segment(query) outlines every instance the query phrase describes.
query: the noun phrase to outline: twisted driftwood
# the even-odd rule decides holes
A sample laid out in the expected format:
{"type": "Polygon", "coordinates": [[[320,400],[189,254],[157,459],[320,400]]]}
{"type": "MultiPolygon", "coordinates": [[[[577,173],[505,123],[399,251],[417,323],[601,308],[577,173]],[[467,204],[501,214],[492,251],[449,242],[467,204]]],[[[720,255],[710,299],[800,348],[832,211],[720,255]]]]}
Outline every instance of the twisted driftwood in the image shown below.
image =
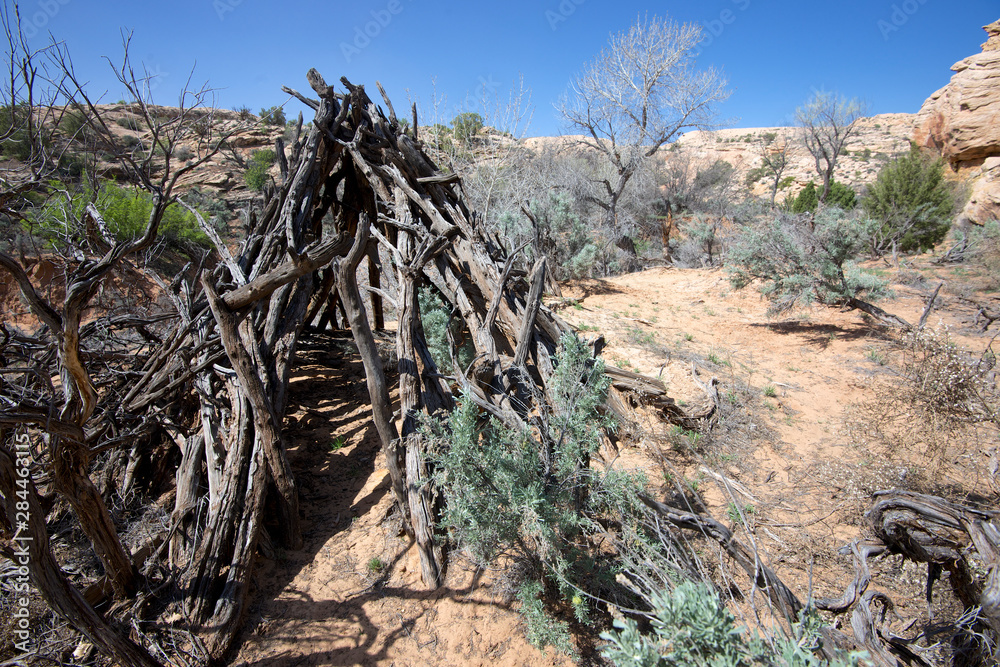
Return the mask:
{"type": "MultiPolygon", "coordinates": [[[[213,659],[224,657],[241,626],[256,554],[263,538],[293,549],[301,545],[298,491],[281,432],[289,378],[300,334],[308,322],[343,322],[351,331],[364,364],[373,417],[389,471],[393,496],[419,551],[424,582],[432,588],[441,584],[444,562],[435,528],[435,499],[417,417],[452,409],[456,383],[492,414],[511,425],[528,423],[538,401],[550,401],[546,385],[560,338],[571,328],[542,303],[542,287],[550,281],[544,257],[528,272],[517,270],[517,257],[466,207],[460,179],[439,169],[421,147],[415,112],[412,133],[404,132],[387,97],[388,116],[360,87],[342,79],[346,92],[340,94],[313,69],[307,77],[315,98],[287,89],[316,113],[306,132],[301,116],[291,143],[275,142],[281,176],[267,185],[262,206],[247,213],[247,237],[236,252],[225,247],[207,224],[201,224],[218,249],[217,265],[185,271],[165,288],[176,309],[172,319],[126,319],[115,325],[133,329],[138,340],[131,347],[108,343],[104,355],[131,364],[124,374],[95,384],[72,339],[48,355],[45,341],[16,340],[35,370],[23,373],[12,408],[0,409],[0,424],[45,428],[64,449],[54,478],[71,501],[88,500],[80,519],[91,517],[99,529],[89,531],[110,579],[88,593],[83,605],[134,591],[144,559],[165,557],[167,577],[179,592],[178,607],[213,659]],[[177,453],[174,506],[168,533],[135,554],[124,552],[85,468],[94,452],[108,447],[124,469],[124,486],[134,485],[138,460],[151,457],[166,435],[167,451],[177,453]],[[451,308],[475,351],[475,363],[447,379],[429,354],[418,307],[418,290],[431,285],[451,308]],[[394,419],[389,386],[372,330],[384,328],[386,302],[396,305],[400,419],[394,419]],[[64,372],[64,383],[79,389],[55,416],[44,393],[26,391],[32,382],[47,382],[53,367],[64,372]],[[279,534],[263,536],[265,506],[277,508],[279,534]],[[358,275],[368,276],[364,293],[358,275]],[[101,535],[115,536],[102,547],[101,535]]],[[[698,418],[684,414],[656,380],[609,368],[614,385],[607,409],[628,424],[633,406],[642,403],[659,408],[665,419],[691,427],[698,418]]],[[[57,607],[114,659],[136,665],[113,632],[77,608],[81,600],[66,592],[58,578],[40,570],[34,576],[46,596],[67,596],[73,604],[57,607]]],[[[16,260],[0,256],[38,317],[56,334],[81,332],[78,318],[66,322],[43,301],[16,260]]],[[[122,252],[112,251],[70,287],[70,295],[84,304],[122,252]]],[[[89,219],[100,229],[100,211],[88,209],[89,219]]]]}

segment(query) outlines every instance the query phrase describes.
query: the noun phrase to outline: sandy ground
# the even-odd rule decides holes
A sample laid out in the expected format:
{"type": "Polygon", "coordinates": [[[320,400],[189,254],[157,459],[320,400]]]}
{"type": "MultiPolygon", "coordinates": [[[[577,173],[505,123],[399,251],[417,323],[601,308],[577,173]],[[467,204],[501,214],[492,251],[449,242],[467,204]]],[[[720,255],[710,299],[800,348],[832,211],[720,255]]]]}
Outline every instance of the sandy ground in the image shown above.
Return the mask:
{"type": "Polygon", "coordinates": [[[356,353],[344,360],[340,354],[352,346],[347,338],[316,340],[323,349],[306,349],[290,384],[290,399],[297,409],[286,421],[286,434],[292,444],[289,457],[300,478],[306,547],[297,553],[280,553],[258,573],[260,602],[252,612],[244,645],[233,665],[494,665],[505,666],[573,664],[564,657],[535,649],[525,640],[518,613],[510,606],[510,592],[488,572],[478,571],[458,554],[449,563],[444,587],[430,592],[421,584],[418,557],[392,508],[388,474],[370,415],[363,367],[356,353]]]}
{"type": "MultiPolygon", "coordinates": [[[[774,570],[805,599],[811,580],[814,596],[838,596],[853,574],[849,561],[836,550],[865,533],[863,515],[871,490],[905,484],[914,467],[861,450],[844,435],[843,423],[852,403],[870,394],[886,368],[878,360],[890,343],[857,314],[815,305],[775,321],[767,316],[765,304],[754,291],[733,292],[722,271],[657,269],[605,281],[593,280],[566,286],[558,312],[587,336],[607,336],[607,362],[663,378],[675,398],[690,406],[706,398],[690,374],[693,359],[702,380],[717,376],[721,394],[744,382],[761,423],[758,435],[744,429],[742,442],[712,444],[696,456],[677,456],[660,441],[623,443],[619,465],[646,467],[652,480],[657,457],[673,457],[686,479],[703,481],[702,492],[715,517],[725,517],[729,501],[751,508],[750,535],[774,570]],[[701,468],[716,470],[746,488],[729,498],[701,468]]],[[[279,553],[258,572],[259,590],[236,665],[570,665],[566,657],[530,647],[503,579],[475,569],[459,555],[452,556],[445,587],[430,593],[420,583],[417,557],[391,512],[387,473],[369,417],[363,371],[346,338],[311,341],[289,389],[294,409],[286,424],[293,466],[300,472],[307,547],[296,553],[279,553]]],[[[897,601],[898,629],[928,620],[922,571],[891,556],[873,563],[874,584],[897,601]]],[[[976,348],[989,342],[972,327],[973,310],[948,292],[930,322],[948,324],[961,343],[976,348]]],[[[916,322],[938,277],[949,278],[945,271],[928,267],[920,287],[897,287],[897,298],[882,305],[891,312],[916,322]]],[[[952,467],[974,479],[989,460],[985,445],[982,451],[967,451],[952,467]]],[[[939,594],[932,607],[948,607],[947,594],[939,594]]]]}

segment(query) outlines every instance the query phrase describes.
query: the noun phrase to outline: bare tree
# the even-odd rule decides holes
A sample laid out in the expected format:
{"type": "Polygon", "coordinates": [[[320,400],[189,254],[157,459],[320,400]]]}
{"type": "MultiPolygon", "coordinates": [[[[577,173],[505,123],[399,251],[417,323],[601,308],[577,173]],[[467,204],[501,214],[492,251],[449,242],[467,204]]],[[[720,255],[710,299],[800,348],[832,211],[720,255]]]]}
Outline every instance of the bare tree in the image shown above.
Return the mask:
{"type": "Polygon", "coordinates": [[[619,219],[619,204],[630,182],[646,160],[685,129],[709,127],[714,117],[714,106],[728,97],[725,78],[716,69],[698,70],[694,66],[697,47],[702,38],[701,27],[691,24],[679,24],[667,18],[655,17],[637,21],[628,31],[611,36],[608,46],[572,84],[572,95],[561,104],[560,111],[571,130],[583,133],[582,143],[605,157],[611,168],[596,177],[596,189],[587,197],[604,211],[604,226],[620,246],[634,254],[634,247],[619,219]]]}
{"type": "MultiPolygon", "coordinates": [[[[528,131],[533,113],[530,90],[521,78],[514,82],[504,96],[499,92],[492,93],[484,86],[480,96],[471,106],[482,111],[478,116],[484,124],[484,131],[472,141],[462,141],[460,126],[455,129],[455,137],[448,157],[455,172],[461,176],[463,189],[468,197],[471,208],[479,213],[490,229],[497,230],[500,217],[518,213],[522,202],[530,197],[534,183],[526,164],[528,153],[522,141],[528,131]]],[[[457,121],[471,112],[466,112],[455,117],[457,121]]]]}
{"type": "Polygon", "coordinates": [[[816,93],[801,107],[796,110],[796,122],[801,128],[803,141],[807,149],[814,159],[816,171],[823,183],[820,201],[825,202],[828,197],[838,158],[850,137],[856,132],[858,123],[866,114],[866,105],[857,98],[848,99],[836,93],[820,91],[816,93]]]}
{"type": "Polygon", "coordinates": [[[83,89],[64,45],[55,42],[39,52],[29,49],[24,38],[17,5],[0,13],[11,59],[10,77],[1,88],[0,97],[10,111],[10,124],[1,133],[24,142],[20,164],[7,165],[10,178],[0,178],[0,217],[31,225],[25,214],[27,193],[65,198],[65,231],[59,240],[68,258],[64,299],[58,303],[26,269],[26,260],[0,251],[0,272],[11,277],[31,312],[46,327],[21,337],[31,346],[54,352],[43,358],[24,353],[23,362],[37,375],[61,380],[33,390],[30,381],[6,387],[0,419],[5,431],[0,439],[0,535],[11,537],[15,528],[27,530],[31,544],[30,576],[47,603],[110,657],[123,664],[158,665],[148,652],[105,621],[63,574],[49,549],[44,518],[27,464],[21,465],[20,493],[13,494],[12,458],[6,443],[12,432],[6,427],[40,429],[46,434],[36,454],[48,469],[49,490],[67,500],[103,567],[108,588],[118,601],[134,597],[144,581],[89,470],[97,452],[122,447],[126,439],[112,438],[107,406],[112,383],[95,379],[101,365],[93,363],[92,337],[95,327],[84,324],[85,315],[99,289],[117,272],[157,243],[167,208],[177,200],[177,180],[216,155],[222,142],[236,130],[231,124],[223,133],[203,137],[202,156],[180,167],[173,154],[181,142],[193,142],[195,121],[214,126],[211,109],[202,109],[211,91],[186,89],[170,119],[159,116],[149,100],[149,75],[134,72],[128,54],[129,36],[125,35],[123,64],[112,69],[127,93],[146,140],[127,146],[112,132],[106,112],[83,89]],[[135,239],[117,238],[107,223],[96,193],[109,172],[124,176],[150,194],[151,208],[147,221],[135,239]],[[93,157],[99,150],[105,162],[94,158],[87,169],[92,191],[70,192],[70,184],[54,185],[62,158],[82,149],[93,157]],[[72,136],[59,136],[54,130],[70,112],[82,123],[72,136]],[[24,497],[17,509],[31,504],[30,522],[14,521],[13,500],[24,497]]]}

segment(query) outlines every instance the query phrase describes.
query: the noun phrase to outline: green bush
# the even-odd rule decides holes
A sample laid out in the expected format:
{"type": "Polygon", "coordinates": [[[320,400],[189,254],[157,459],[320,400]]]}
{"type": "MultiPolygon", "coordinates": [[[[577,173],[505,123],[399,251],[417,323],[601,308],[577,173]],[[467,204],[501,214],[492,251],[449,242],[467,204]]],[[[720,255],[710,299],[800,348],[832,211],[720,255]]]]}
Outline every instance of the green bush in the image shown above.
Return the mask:
{"type": "MultiPolygon", "coordinates": [[[[146,228],[153,208],[152,196],[145,192],[112,184],[105,184],[99,196],[97,206],[104,216],[112,232],[118,241],[130,240],[140,237],[146,228]]],[[[176,204],[171,204],[164,212],[159,229],[159,237],[174,246],[189,244],[208,246],[210,242],[199,226],[195,217],[191,212],[176,204]]]]}
{"type": "MultiPolygon", "coordinates": [[[[146,229],[153,207],[152,196],[143,191],[122,187],[112,183],[104,183],[96,198],[95,205],[107,223],[109,231],[116,242],[126,242],[140,237],[146,229]]],[[[79,233],[75,221],[83,220],[86,204],[94,198],[88,190],[78,191],[67,200],[66,194],[62,193],[49,200],[32,219],[32,231],[39,233],[54,245],[64,245],[79,233]]],[[[171,204],[163,213],[157,236],[169,246],[182,250],[191,245],[207,247],[210,241],[198,225],[195,215],[177,204],[171,204]]]]}
{"type": "Polygon", "coordinates": [[[70,110],[65,113],[59,125],[60,130],[67,138],[81,138],[88,123],[87,115],[83,111],[75,110],[70,110]]]}
{"type": "Polygon", "coordinates": [[[273,106],[269,108],[262,108],[259,115],[260,119],[266,124],[278,127],[284,127],[287,122],[283,108],[280,106],[273,106]]]}
{"type": "Polygon", "coordinates": [[[942,241],[950,228],[954,205],[954,199],[943,175],[944,164],[942,160],[928,158],[913,144],[909,153],[885,165],[880,171],[875,182],[870,186],[862,204],[866,213],[883,224],[880,231],[881,247],[873,248],[877,252],[884,252],[894,245],[902,252],[927,250],[942,241]]]}
{"type": "MultiPolygon", "coordinates": [[[[458,327],[461,320],[452,316],[433,288],[420,288],[418,295],[418,304],[427,345],[437,367],[444,373],[450,373],[452,366],[447,334],[449,327],[456,341],[462,340],[462,333],[458,327]]],[[[457,354],[458,361],[463,370],[472,362],[475,352],[470,340],[466,345],[459,344],[457,354]]]]}
{"type": "Polygon", "coordinates": [[[436,482],[447,500],[441,526],[482,565],[502,561],[514,567],[521,587],[521,608],[533,642],[567,648],[565,624],[547,614],[544,597],[559,594],[581,623],[588,619],[587,591],[597,592],[599,586],[616,586],[614,575],[622,562],[592,546],[595,534],[607,535],[601,523],[633,527],[631,542],[642,542],[637,527],[642,510],[637,495],[642,486],[641,479],[615,470],[598,471],[590,466],[590,457],[602,441],[602,428],[611,425],[599,415],[609,384],[602,361],[591,358],[588,346],[570,333],[562,338],[557,368],[547,384],[554,403],[539,416],[540,431],[510,429],[493,419],[483,422],[474,401],[464,398],[437,433],[439,455],[436,482]]]}
{"type": "Polygon", "coordinates": [[[173,153],[173,158],[181,162],[184,162],[194,157],[194,152],[187,146],[182,146],[175,149],[173,153]]]}
{"type": "Polygon", "coordinates": [[[819,202],[819,196],[814,183],[810,181],[806,186],[790,204],[790,212],[798,214],[809,212],[813,212],[817,209],[819,202]]]}
{"type": "Polygon", "coordinates": [[[749,189],[763,178],[769,174],[769,169],[765,166],[761,166],[752,169],[748,172],[745,178],[745,184],[749,189]]]}
{"type": "Polygon", "coordinates": [[[194,187],[183,196],[186,203],[199,211],[205,220],[217,231],[225,237],[229,230],[229,224],[232,218],[232,214],[224,199],[203,191],[199,187],[194,187]]]}
{"type": "Polygon", "coordinates": [[[475,139],[484,126],[484,120],[480,114],[473,112],[465,112],[456,116],[451,122],[455,138],[463,144],[468,145],[475,139]]]}
{"type": "Polygon", "coordinates": [[[803,305],[815,300],[825,304],[848,305],[852,299],[871,301],[888,296],[887,281],[858,267],[854,261],[867,245],[878,224],[868,218],[855,216],[834,207],[817,212],[812,226],[779,219],[746,232],[730,250],[725,261],[731,282],[737,290],[754,283],[761,283],[760,292],[772,302],[771,312],[781,312],[798,304],[803,305]]]}
{"type": "Polygon", "coordinates": [[[445,125],[436,123],[426,128],[422,128],[421,132],[425,139],[434,149],[447,153],[451,153],[455,151],[455,143],[452,129],[445,125]]]}
{"type": "Polygon", "coordinates": [[[611,643],[602,653],[618,667],[655,667],[659,665],[696,666],[728,666],[737,667],[754,665],[757,656],[763,652],[761,642],[748,643],[735,623],[735,619],[709,587],[691,582],[682,582],[671,592],[659,592],[652,595],[655,617],[652,636],[642,634],[636,621],[629,619],[618,619],[613,623],[618,632],[602,633],[601,637],[611,643]]]}
{"type": "Polygon", "coordinates": [[[700,214],[696,214],[684,228],[687,240],[678,250],[678,259],[686,265],[697,265],[695,259],[707,266],[713,266],[717,265],[721,240],[719,234],[719,220],[714,217],[700,214]],[[689,248],[687,245],[694,246],[689,248]]]}
{"type": "Polygon", "coordinates": [[[853,210],[857,205],[857,196],[853,189],[846,185],[836,181],[832,181],[830,185],[830,190],[827,197],[826,205],[836,207],[846,211],[853,210]]]}
{"type": "Polygon", "coordinates": [[[776,637],[772,647],[757,637],[748,637],[746,632],[735,625],[735,618],[725,607],[713,589],[703,584],[683,581],[670,592],[656,592],[651,595],[654,615],[651,633],[643,634],[636,621],[627,618],[614,620],[616,631],[604,633],[600,636],[611,643],[603,651],[603,655],[618,667],[769,667],[857,667],[867,656],[863,653],[852,653],[838,660],[826,661],[817,654],[821,646],[819,632],[820,623],[814,613],[805,612],[801,623],[794,624],[792,637],[776,637]]]}
{"type": "MultiPolygon", "coordinates": [[[[548,258],[548,265],[556,279],[579,278],[589,276],[597,259],[598,248],[585,221],[575,212],[573,199],[567,193],[550,192],[530,202],[530,209],[538,225],[537,236],[539,247],[530,246],[533,260],[535,250],[548,258]]],[[[500,224],[512,248],[535,238],[535,231],[523,216],[508,213],[501,216],[500,224]]]]}
{"type": "Polygon", "coordinates": [[[277,157],[274,149],[261,149],[252,152],[244,176],[248,188],[253,191],[258,192],[262,191],[269,177],[269,171],[272,165],[276,162],[277,157]]]}
{"type": "Polygon", "coordinates": [[[537,647],[552,646],[557,650],[567,654],[574,654],[574,648],[572,642],[568,623],[561,619],[554,618],[547,612],[543,597],[545,592],[542,583],[536,580],[531,580],[523,583],[517,594],[517,598],[521,606],[519,610],[525,622],[526,630],[526,635],[530,643],[537,647]]]}
{"type": "MultiPolygon", "coordinates": [[[[847,211],[855,208],[857,204],[856,194],[852,188],[836,181],[831,181],[830,188],[825,205],[835,207],[847,211]]],[[[792,213],[798,214],[816,211],[819,206],[819,191],[814,183],[810,182],[791,203],[790,209],[792,213]]]]}
{"type": "Polygon", "coordinates": [[[87,165],[87,157],[84,153],[65,151],[59,158],[58,170],[61,177],[75,182],[79,180],[83,175],[87,165]]]}
{"type": "Polygon", "coordinates": [[[141,121],[138,117],[128,114],[118,118],[115,122],[118,126],[133,131],[143,131],[143,126],[141,121]]]}

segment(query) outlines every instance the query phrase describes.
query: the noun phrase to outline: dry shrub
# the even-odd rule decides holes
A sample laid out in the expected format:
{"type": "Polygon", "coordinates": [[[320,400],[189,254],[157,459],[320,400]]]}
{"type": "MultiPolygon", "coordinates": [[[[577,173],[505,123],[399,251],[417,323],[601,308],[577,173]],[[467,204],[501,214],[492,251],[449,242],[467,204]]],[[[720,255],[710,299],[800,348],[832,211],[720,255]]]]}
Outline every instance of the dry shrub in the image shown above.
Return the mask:
{"type": "MultiPolygon", "coordinates": [[[[845,524],[861,527],[869,525],[864,515],[871,506],[873,494],[882,490],[895,488],[902,489],[918,488],[923,481],[913,468],[898,463],[874,458],[867,458],[857,462],[838,459],[818,462],[814,469],[813,478],[825,480],[825,485],[838,490],[835,497],[841,505],[840,520],[845,524]]],[[[806,534],[805,539],[807,544],[813,539],[806,534]]]]}
{"type": "Polygon", "coordinates": [[[982,269],[985,280],[984,288],[994,290],[1000,288],[1000,222],[992,221],[973,231],[969,234],[972,244],[971,263],[982,269]]]}
{"type": "Polygon", "coordinates": [[[996,356],[989,347],[982,355],[962,349],[952,339],[946,326],[907,334],[900,342],[900,358],[893,375],[875,380],[870,397],[854,404],[845,427],[855,444],[891,460],[919,464],[927,467],[933,478],[943,472],[945,467],[976,451],[978,443],[993,438],[998,425],[998,395],[996,356]]]}

